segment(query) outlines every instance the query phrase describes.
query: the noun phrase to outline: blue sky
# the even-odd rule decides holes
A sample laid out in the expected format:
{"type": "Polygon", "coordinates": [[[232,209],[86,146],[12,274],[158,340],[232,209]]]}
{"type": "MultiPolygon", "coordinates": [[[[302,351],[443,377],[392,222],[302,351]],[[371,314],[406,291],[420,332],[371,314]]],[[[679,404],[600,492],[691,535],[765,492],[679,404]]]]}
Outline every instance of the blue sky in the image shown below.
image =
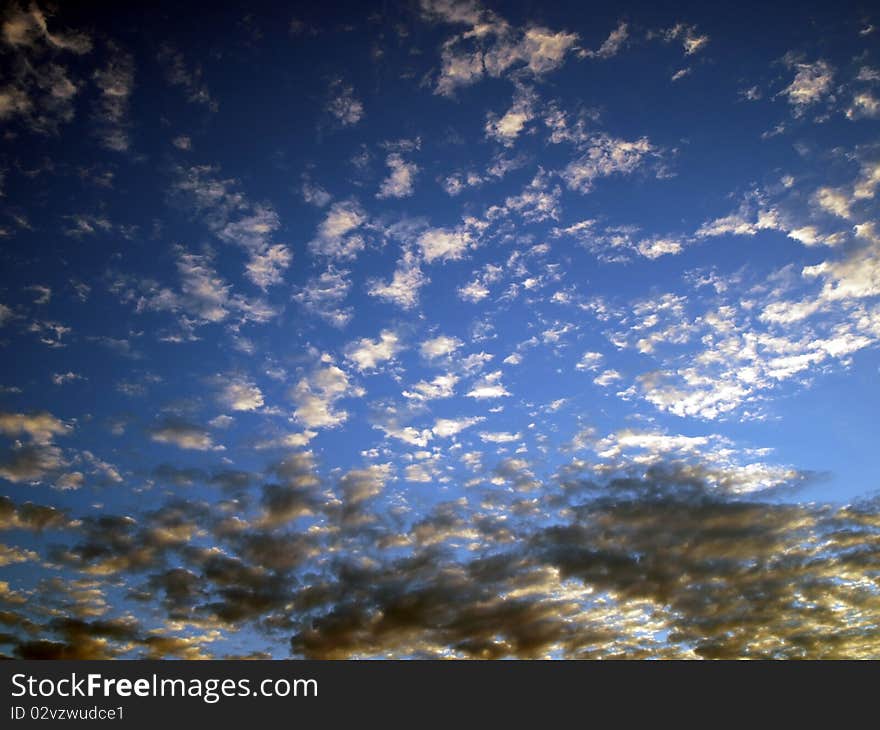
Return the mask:
{"type": "Polygon", "coordinates": [[[811,4],[795,12],[761,6],[531,4],[427,0],[402,3],[220,6],[208,16],[170,4],[118,9],[12,4],[2,19],[0,94],[0,480],[1,652],[24,657],[560,657],[871,656],[878,598],[871,561],[877,521],[875,456],[880,329],[880,145],[880,17],[866,5],[811,4]]]}

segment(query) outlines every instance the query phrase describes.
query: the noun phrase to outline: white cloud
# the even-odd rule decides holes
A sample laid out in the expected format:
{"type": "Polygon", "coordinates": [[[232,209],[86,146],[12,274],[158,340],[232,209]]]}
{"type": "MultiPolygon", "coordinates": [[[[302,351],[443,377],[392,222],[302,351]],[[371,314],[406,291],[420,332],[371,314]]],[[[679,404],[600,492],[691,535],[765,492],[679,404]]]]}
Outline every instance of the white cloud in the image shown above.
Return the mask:
{"type": "Polygon", "coordinates": [[[422,356],[430,360],[445,357],[450,355],[462,346],[463,343],[457,338],[444,335],[439,336],[426,340],[420,344],[420,352],[422,356]]]}
{"type": "Polygon", "coordinates": [[[628,25],[626,22],[620,21],[617,27],[611,31],[609,35],[606,39],[596,51],[584,50],[579,54],[585,57],[591,57],[605,59],[615,56],[620,50],[629,36],[628,25]]]}
{"type": "Polygon", "coordinates": [[[374,279],[368,283],[368,295],[396,304],[404,309],[411,309],[417,305],[420,289],[428,283],[428,279],[421,270],[419,258],[413,251],[406,249],[398,263],[390,281],[387,283],[374,279]]]}
{"type": "Polygon", "coordinates": [[[460,378],[453,374],[445,374],[437,376],[430,381],[420,381],[415,384],[407,391],[403,391],[402,395],[410,400],[423,401],[452,397],[454,394],[454,388],[460,378]]]}
{"type": "Polygon", "coordinates": [[[795,116],[801,116],[807,108],[820,101],[831,92],[834,70],[825,60],[819,60],[812,63],[798,62],[788,57],[786,61],[788,66],[797,70],[794,79],[781,93],[787,97],[794,110],[795,116]]]}
{"type": "Polygon", "coordinates": [[[264,398],[260,388],[247,377],[233,374],[229,375],[218,376],[213,380],[219,388],[218,401],[225,406],[234,411],[256,411],[264,405],[264,398]]]}
{"type": "Polygon", "coordinates": [[[483,417],[464,417],[456,419],[440,418],[436,419],[432,431],[435,436],[442,438],[449,438],[472,426],[486,419],[483,417]]]}
{"type": "Polygon", "coordinates": [[[367,216],[361,207],[353,200],[335,202],[330,208],[325,218],[319,226],[316,237],[309,242],[309,247],[312,253],[334,259],[353,259],[365,246],[365,241],[361,231],[367,220],[367,216]]]}
{"type": "Polygon", "coordinates": [[[361,120],[364,115],[364,108],[362,102],[355,97],[353,88],[349,85],[344,84],[341,80],[336,80],[331,84],[329,100],[326,109],[337,121],[342,126],[352,126],[361,120]]]}
{"type": "Polygon", "coordinates": [[[510,396],[510,394],[501,382],[502,374],[500,370],[487,374],[475,382],[472,388],[467,394],[468,397],[479,399],[486,399],[510,396]]]}
{"type": "Polygon", "coordinates": [[[575,48],[578,38],[577,34],[534,26],[521,30],[513,27],[493,12],[481,8],[476,4],[455,4],[439,0],[422,0],[422,10],[429,19],[471,26],[470,30],[450,38],[443,44],[441,69],[436,86],[436,93],[450,95],[459,87],[473,84],[486,76],[498,78],[509,72],[528,73],[536,78],[561,67],[568,53],[575,48]]]}
{"type": "Polygon", "coordinates": [[[695,26],[682,23],[677,24],[661,33],[662,40],[669,42],[676,40],[680,40],[686,55],[692,55],[705,47],[708,43],[710,39],[707,35],[701,35],[695,26]]]}
{"type": "Polygon", "coordinates": [[[223,449],[214,445],[211,435],[203,427],[178,419],[167,419],[150,429],[150,436],[153,441],[174,445],[181,449],[201,451],[223,449]]]}
{"type": "Polygon", "coordinates": [[[646,137],[630,141],[612,137],[604,132],[591,137],[583,154],[568,164],[562,173],[563,178],[570,189],[583,193],[589,193],[596,179],[617,174],[622,175],[629,175],[641,167],[647,157],[657,154],[657,150],[646,137]]]}
{"type": "Polygon", "coordinates": [[[582,356],[576,365],[576,369],[580,370],[589,371],[597,370],[605,359],[601,352],[587,351],[582,356]]]}
{"type": "Polygon", "coordinates": [[[377,340],[372,340],[368,338],[362,338],[350,344],[345,351],[345,358],[353,363],[359,371],[371,370],[376,368],[382,363],[391,360],[402,348],[397,334],[389,330],[383,330],[377,340]]]}
{"type": "Polygon", "coordinates": [[[316,277],[312,277],[292,298],[300,304],[307,310],[319,316],[332,325],[338,327],[345,327],[353,317],[353,307],[341,307],[342,303],[347,296],[351,288],[351,282],[348,277],[349,271],[344,269],[339,270],[332,266],[316,277]]]}
{"type": "Polygon", "coordinates": [[[461,299],[475,303],[479,302],[489,296],[490,291],[480,280],[475,280],[463,286],[458,289],[458,294],[461,299]]]}
{"type": "Polygon", "coordinates": [[[612,369],[608,369],[599,374],[593,381],[593,383],[601,387],[606,387],[622,380],[622,375],[616,370],[612,369]]]}
{"type": "Polygon", "coordinates": [[[134,81],[134,67],[132,57],[114,48],[114,54],[106,66],[94,73],[94,78],[101,95],[97,110],[99,140],[105,148],[114,151],[127,151],[130,145],[127,117],[130,97],[132,93],[134,81]]]}
{"type": "Polygon", "coordinates": [[[64,435],[70,432],[71,427],[48,412],[43,412],[28,414],[9,412],[0,412],[0,433],[9,436],[27,435],[34,443],[44,445],[50,443],[55,436],[64,435]]]}
{"type": "Polygon", "coordinates": [[[880,118],[880,100],[871,93],[867,91],[855,93],[850,104],[846,111],[846,116],[850,119],[854,120],[859,119],[876,119],[880,118]]]}
{"type": "Polygon", "coordinates": [[[525,89],[520,89],[514,99],[512,106],[500,117],[490,112],[485,127],[486,138],[494,140],[506,146],[512,146],[516,139],[528,123],[536,117],[533,106],[536,95],[525,89]]]}
{"type": "Polygon", "coordinates": [[[389,175],[382,183],[376,197],[381,199],[388,198],[403,198],[411,196],[414,191],[415,178],[419,170],[418,164],[407,161],[398,153],[391,153],[386,159],[386,163],[389,169],[389,175]]]}
{"type": "Polygon", "coordinates": [[[307,377],[301,378],[292,390],[291,396],[295,404],[294,418],[309,429],[324,428],[333,428],[347,421],[348,413],[343,410],[335,410],[335,403],[344,397],[358,396],[362,393],[350,384],[347,374],[325,357],[323,362],[307,377]]]}
{"type": "Polygon", "coordinates": [[[479,437],[483,442],[499,444],[515,442],[522,439],[522,434],[518,432],[517,433],[507,432],[480,432],[479,437]]]}
{"type": "Polygon", "coordinates": [[[421,233],[416,242],[426,262],[430,262],[437,259],[444,260],[451,260],[460,259],[472,242],[469,233],[462,229],[433,228],[421,233]]]}

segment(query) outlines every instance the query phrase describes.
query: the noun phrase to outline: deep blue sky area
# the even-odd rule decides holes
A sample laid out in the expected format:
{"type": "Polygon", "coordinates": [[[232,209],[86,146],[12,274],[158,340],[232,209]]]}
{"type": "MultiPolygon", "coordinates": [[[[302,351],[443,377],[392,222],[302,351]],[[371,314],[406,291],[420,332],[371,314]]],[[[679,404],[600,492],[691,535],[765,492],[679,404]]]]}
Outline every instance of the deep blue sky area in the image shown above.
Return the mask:
{"type": "Polygon", "coordinates": [[[880,56],[880,17],[870,4],[522,3],[421,2],[215,3],[209,12],[183,3],[12,3],[0,21],[0,653],[12,657],[87,658],[182,657],[874,657],[876,626],[877,427],[880,326],[880,56]]]}

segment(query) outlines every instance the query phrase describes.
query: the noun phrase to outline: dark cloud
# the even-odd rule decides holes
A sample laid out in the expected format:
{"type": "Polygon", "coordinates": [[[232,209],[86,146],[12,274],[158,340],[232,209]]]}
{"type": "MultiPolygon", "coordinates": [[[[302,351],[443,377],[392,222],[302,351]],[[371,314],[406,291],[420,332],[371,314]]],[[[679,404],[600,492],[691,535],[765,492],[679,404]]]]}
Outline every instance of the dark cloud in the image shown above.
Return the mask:
{"type": "MultiPolygon", "coordinates": [[[[353,470],[336,479],[338,497],[322,482],[310,452],[296,452],[267,470],[279,482],[263,485],[259,505],[237,500],[212,505],[179,498],[136,516],[99,515],[78,521],[73,544],[52,549],[49,558],[84,577],[79,581],[40,586],[43,614],[8,589],[2,599],[9,607],[0,617],[19,657],[207,656],[210,649],[192,633],[140,626],[108,601],[109,592],[125,587],[129,600],[152,606],[165,621],[225,632],[251,628],[298,657],[331,658],[370,656],[499,658],[560,656],[573,657],[833,658],[873,656],[880,603],[878,585],[880,502],[839,507],[792,504],[773,492],[744,496],[720,488],[714,472],[709,485],[698,467],[656,466],[644,473],[603,479],[564,469],[562,480],[539,481],[524,461],[510,472],[535,482],[525,494],[510,486],[487,487],[480,495],[441,503],[416,518],[378,498],[387,487],[385,470],[353,470]]],[[[44,529],[72,524],[60,512],[0,500],[0,516],[8,524],[44,529]]]]}

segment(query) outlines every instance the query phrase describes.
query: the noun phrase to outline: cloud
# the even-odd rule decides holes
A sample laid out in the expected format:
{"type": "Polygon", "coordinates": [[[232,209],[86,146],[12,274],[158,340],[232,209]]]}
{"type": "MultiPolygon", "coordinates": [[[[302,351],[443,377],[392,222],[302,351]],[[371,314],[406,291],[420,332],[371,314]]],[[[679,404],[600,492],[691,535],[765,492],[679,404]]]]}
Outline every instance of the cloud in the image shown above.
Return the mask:
{"type": "Polygon", "coordinates": [[[92,48],[92,39],[85,33],[70,30],[53,32],[49,30],[47,18],[37,5],[33,4],[26,10],[16,4],[8,7],[0,32],[3,46],[12,50],[12,58],[5,76],[5,85],[0,87],[0,120],[20,119],[29,130],[42,134],[53,134],[75,117],[74,101],[81,88],[68,76],[71,72],[63,63],[67,54],[86,55],[92,48]]]}
{"type": "Polygon", "coordinates": [[[362,338],[348,345],[345,350],[345,356],[359,371],[374,370],[382,363],[393,359],[402,348],[397,334],[390,330],[383,330],[376,341],[368,338],[362,338]]]}
{"type": "Polygon", "coordinates": [[[476,399],[489,399],[509,396],[511,395],[501,382],[502,375],[502,371],[494,371],[477,380],[473,385],[467,396],[476,399]]]}
{"type": "Polygon", "coordinates": [[[848,118],[853,120],[862,119],[875,119],[880,118],[880,100],[870,92],[866,91],[854,94],[851,102],[845,113],[848,118]]]}
{"type": "Polygon", "coordinates": [[[286,245],[272,242],[275,232],[282,226],[277,212],[268,204],[253,204],[238,189],[237,180],[217,178],[217,169],[210,166],[192,166],[178,169],[178,176],[174,186],[174,192],[191,205],[219,240],[240,248],[249,256],[245,268],[245,276],[253,283],[264,290],[283,281],[283,272],[288,268],[293,256],[286,245]]]}
{"type": "Polygon", "coordinates": [[[100,101],[97,107],[96,116],[98,123],[98,136],[102,146],[109,150],[121,152],[129,150],[130,140],[127,129],[129,125],[127,118],[134,81],[134,65],[131,55],[115,48],[110,48],[114,56],[107,65],[94,73],[94,80],[100,92],[100,101]]]}
{"type": "Polygon", "coordinates": [[[156,424],[149,429],[150,438],[156,442],[174,445],[181,449],[201,451],[213,450],[217,448],[209,432],[205,428],[182,419],[169,417],[156,424]]]}
{"type": "Polygon", "coordinates": [[[506,197],[504,207],[506,211],[512,211],[520,215],[526,221],[532,223],[542,222],[551,219],[558,219],[560,214],[560,202],[561,190],[559,186],[551,184],[549,176],[542,168],[537,173],[530,183],[526,185],[518,195],[506,197]]]}
{"type": "Polygon", "coordinates": [[[819,102],[831,92],[834,70],[825,60],[820,60],[810,63],[796,61],[792,58],[788,57],[785,64],[796,70],[795,78],[781,93],[787,97],[793,108],[794,116],[801,116],[805,113],[807,108],[819,102]]]}
{"type": "Polygon", "coordinates": [[[27,414],[10,412],[0,412],[0,433],[9,436],[27,435],[35,444],[44,445],[48,444],[57,436],[67,434],[72,430],[70,426],[48,412],[40,412],[27,414]]]}
{"type": "Polygon", "coordinates": [[[292,298],[300,304],[307,310],[317,315],[335,327],[344,327],[349,323],[354,315],[354,308],[341,306],[351,289],[351,281],[348,277],[350,272],[345,269],[337,269],[331,265],[319,275],[310,279],[292,298]]]}
{"type": "Polygon", "coordinates": [[[630,141],[613,137],[603,132],[591,137],[585,148],[585,153],[574,159],[563,169],[562,176],[569,189],[582,193],[587,193],[591,191],[596,180],[613,175],[630,175],[640,168],[648,158],[657,154],[657,150],[646,137],[630,141]]]}
{"type": "Polygon", "coordinates": [[[708,43],[710,39],[707,35],[701,35],[695,26],[684,23],[678,23],[670,28],[665,30],[660,33],[661,38],[666,42],[670,42],[678,39],[681,43],[686,55],[692,55],[703,49],[708,43]]]}
{"type": "Polygon", "coordinates": [[[536,115],[533,108],[533,104],[535,99],[534,94],[525,89],[520,89],[514,99],[512,106],[500,117],[490,112],[485,127],[486,138],[492,139],[508,147],[513,145],[516,139],[524,129],[528,123],[534,119],[536,115]]]}
{"type": "Polygon", "coordinates": [[[45,15],[36,4],[31,4],[29,8],[25,10],[19,6],[13,5],[9,8],[2,25],[2,37],[4,42],[11,46],[21,48],[31,48],[44,43],[59,50],[82,54],[88,53],[92,48],[91,38],[85,33],[70,31],[50,32],[47,19],[45,15]]]}
{"type": "Polygon", "coordinates": [[[29,502],[18,504],[8,497],[0,496],[0,530],[24,530],[38,532],[45,530],[58,530],[76,526],[76,521],[71,519],[65,511],[52,506],[40,505],[29,502]]]}
{"type": "Polygon", "coordinates": [[[454,388],[460,378],[453,374],[438,375],[430,381],[420,381],[411,386],[411,390],[406,390],[401,394],[408,399],[419,401],[423,401],[447,398],[454,396],[454,388]]]}
{"type": "Polygon", "coordinates": [[[420,249],[424,260],[429,263],[435,260],[456,260],[462,258],[465,252],[473,243],[469,233],[463,229],[432,228],[424,232],[418,237],[416,244],[420,249]]]}
{"type": "Polygon", "coordinates": [[[309,248],[314,254],[337,260],[353,260],[366,245],[362,230],[368,219],[362,208],[353,200],[335,202],[330,208],[325,218],[319,226],[316,237],[309,242],[309,248]]]}
{"type": "Polygon", "coordinates": [[[330,97],[326,107],[327,112],[343,127],[352,126],[358,123],[364,117],[364,110],[363,103],[354,96],[354,88],[345,84],[338,78],[330,86],[330,97]]]}
{"type": "Polygon", "coordinates": [[[391,153],[386,159],[386,163],[389,169],[389,175],[382,183],[376,197],[380,199],[395,198],[403,198],[411,196],[414,191],[415,178],[419,171],[418,164],[406,161],[399,153],[391,153]]]}
{"type": "Polygon", "coordinates": [[[484,431],[479,434],[480,439],[484,442],[498,444],[511,443],[522,439],[522,434],[518,432],[517,433],[507,432],[486,432],[484,431]]]}
{"type": "Polygon", "coordinates": [[[581,56],[605,59],[610,58],[616,55],[624,45],[629,36],[628,23],[620,21],[617,26],[596,51],[587,50],[581,51],[581,56]]]}
{"type": "Polygon", "coordinates": [[[437,94],[452,95],[459,87],[472,85],[487,76],[497,78],[509,74],[523,74],[533,77],[540,77],[560,67],[568,54],[575,48],[578,40],[577,34],[554,30],[535,25],[522,29],[515,28],[491,11],[485,10],[476,3],[453,3],[446,0],[422,0],[422,10],[427,19],[451,24],[472,26],[468,31],[451,37],[444,42],[441,53],[441,67],[435,89],[437,94]]]}
{"type": "Polygon", "coordinates": [[[410,249],[405,249],[397,265],[390,281],[386,283],[378,279],[371,279],[368,283],[368,294],[396,305],[404,309],[413,309],[418,303],[420,289],[429,282],[427,276],[422,272],[419,257],[410,249]]]}
{"type": "Polygon", "coordinates": [[[352,386],[345,372],[328,360],[325,360],[313,370],[309,376],[300,379],[291,392],[291,396],[296,406],[294,418],[309,429],[337,427],[348,419],[348,413],[343,410],[335,410],[335,403],[342,398],[360,395],[359,390],[352,386]]]}
{"type": "Polygon", "coordinates": [[[259,387],[250,379],[244,376],[232,374],[232,375],[217,376],[212,380],[218,388],[217,398],[222,405],[234,411],[241,411],[246,412],[260,410],[264,404],[264,397],[259,387]]]}
{"type": "Polygon", "coordinates": [[[442,438],[448,438],[456,435],[464,430],[485,420],[485,417],[478,417],[444,418],[440,418],[436,419],[432,431],[435,436],[442,438]]]}
{"type": "Polygon", "coordinates": [[[189,68],[183,54],[167,43],[163,43],[159,50],[158,59],[163,68],[166,80],[170,84],[184,90],[188,102],[205,106],[210,112],[216,112],[219,108],[218,102],[213,97],[203,79],[203,69],[198,65],[189,68]]]}
{"type": "MultiPolygon", "coordinates": [[[[60,448],[49,443],[36,441],[28,444],[17,444],[9,451],[0,455],[0,477],[14,483],[25,482],[38,482],[55,477],[61,477],[60,471],[69,465],[60,448]]],[[[79,484],[71,481],[70,486],[74,488],[79,484]]],[[[65,484],[60,485],[63,489],[65,484]]]]}
{"type": "Polygon", "coordinates": [[[429,360],[433,360],[447,357],[460,348],[463,344],[458,338],[445,335],[439,335],[422,342],[419,348],[420,354],[425,358],[429,360]]]}

